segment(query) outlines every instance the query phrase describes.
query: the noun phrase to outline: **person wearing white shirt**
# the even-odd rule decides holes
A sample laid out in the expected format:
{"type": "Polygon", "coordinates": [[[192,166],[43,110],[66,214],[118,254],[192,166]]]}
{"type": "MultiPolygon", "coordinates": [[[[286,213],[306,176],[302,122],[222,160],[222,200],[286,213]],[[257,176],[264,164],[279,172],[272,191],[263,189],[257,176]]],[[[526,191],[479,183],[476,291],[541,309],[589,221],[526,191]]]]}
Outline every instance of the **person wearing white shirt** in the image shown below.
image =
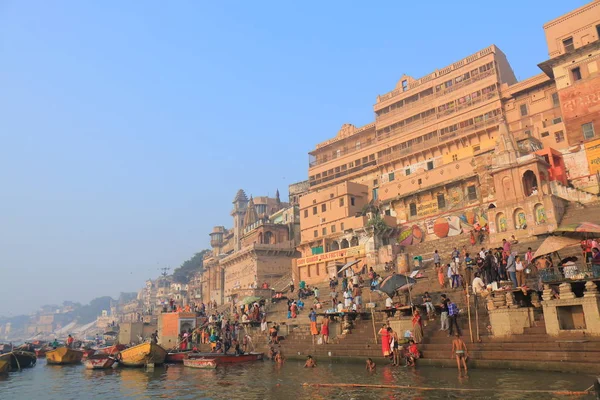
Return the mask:
{"type": "Polygon", "coordinates": [[[391,298],[389,296],[385,301],[385,307],[388,308],[392,308],[393,304],[393,302],[391,298]]]}
{"type": "Polygon", "coordinates": [[[344,306],[341,301],[339,303],[338,301],[337,308],[337,312],[342,312],[344,308],[344,306]]]}

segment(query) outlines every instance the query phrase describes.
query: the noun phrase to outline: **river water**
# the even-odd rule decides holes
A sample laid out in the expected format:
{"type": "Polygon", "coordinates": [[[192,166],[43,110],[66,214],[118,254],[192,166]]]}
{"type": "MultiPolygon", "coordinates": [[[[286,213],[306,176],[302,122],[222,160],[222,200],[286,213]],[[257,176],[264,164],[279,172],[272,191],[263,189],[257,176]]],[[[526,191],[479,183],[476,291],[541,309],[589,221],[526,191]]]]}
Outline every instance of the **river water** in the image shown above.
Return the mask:
{"type": "MultiPolygon", "coordinates": [[[[143,369],[122,369],[89,371],[82,366],[49,366],[41,359],[35,367],[0,378],[0,400],[22,399],[59,400],[78,399],[149,399],[153,398],[176,399],[276,399],[281,400],[328,399],[467,399],[565,399],[570,397],[550,394],[506,392],[501,389],[529,390],[534,389],[569,390],[584,390],[592,384],[593,376],[576,374],[538,372],[532,371],[470,370],[468,378],[459,378],[456,370],[448,368],[421,367],[413,368],[378,366],[377,373],[366,373],[363,364],[319,362],[315,369],[304,369],[302,361],[288,360],[282,367],[267,361],[250,364],[220,367],[215,370],[194,370],[179,365],[147,371],[143,369]],[[483,392],[460,392],[359,388],[320,388],[303,386],[304,382],[311,383],[360,383],[447,388],[484,388],[490,390],[483,392]]],[[[594,396],[584,396],[577,399],[590,399],[594,396]]]]}

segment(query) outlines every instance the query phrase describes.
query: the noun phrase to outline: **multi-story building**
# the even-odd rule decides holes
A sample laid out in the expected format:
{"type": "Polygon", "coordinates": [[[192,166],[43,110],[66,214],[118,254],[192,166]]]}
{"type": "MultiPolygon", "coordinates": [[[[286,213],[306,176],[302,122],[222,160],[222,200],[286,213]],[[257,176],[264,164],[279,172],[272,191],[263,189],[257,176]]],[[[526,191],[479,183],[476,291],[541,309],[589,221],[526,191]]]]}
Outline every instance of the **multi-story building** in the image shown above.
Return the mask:
{"type": "Polygon", "coordinates": [[[243,190],[239,190],[234,199],[231,215],[233,219],[233,226],[230,230],[222,226],[214,227],[210,235],[212,251],[205,256],[201,290],[203,301],[216,301],[218,304],[258,292],[264,282],[270,285],[290,274],[293,259],[296,253],[295,246],[299,235],[298,207],[281,202],[278,190],[274,198],[264,196],[248,198],[243,190]]]}
{"type": "Polygon", "coordinates": [[[566,140],[572,148],[566,164],[572,184],[592,193],[598,193],[600,160],[600,1],[594,1],[551,21],[544,25],[549,55],[549,59],[539,65],[548,78],[552,79],[558,92],[565,129],[566,140]]]}
{"type": "MultiPolygon", "coordinates": [[[[418,79],[403,75],[391,92],[378,96],[374,107],[375,121],[359,128],[345,123],[335,137],[319,144],[311,151],[308,174],[310,191],[300,199],[302,241],[299,249],[304,257],[297,262],[300,278],[322,279],[327,262],[342,255],[336,252],[345,233],[357,236],[356,244],[367,243],[368,231],[361,236],[353,234],[369,226],[368,219],[360,221],[361,214],[335,203],[340,196],[352,196],[359,207],[371,208],[390,228],[399,227],[398,243],[404,246],[464,234],[487,225],[493,241],[513,232],[516,236],[542,234],[557,229],[567,200],[591,198],[586,194],[566,186],[583,179],[589,191],[594,192],[592,180],[600,167],[600,146],[597,126],[600,122],[600,78],[598,72],[600,1],[595,1],[545,25],[551,59],[539,65],[544,73],[518,82],[504,54],[494,45],[418,79]],[[314,268],[300,268],[313,263],[314,268]]],[[[367,264],[381,264],[391,252],[381,253],[386,244],[381,240],[373,242],[367,264]]]]}

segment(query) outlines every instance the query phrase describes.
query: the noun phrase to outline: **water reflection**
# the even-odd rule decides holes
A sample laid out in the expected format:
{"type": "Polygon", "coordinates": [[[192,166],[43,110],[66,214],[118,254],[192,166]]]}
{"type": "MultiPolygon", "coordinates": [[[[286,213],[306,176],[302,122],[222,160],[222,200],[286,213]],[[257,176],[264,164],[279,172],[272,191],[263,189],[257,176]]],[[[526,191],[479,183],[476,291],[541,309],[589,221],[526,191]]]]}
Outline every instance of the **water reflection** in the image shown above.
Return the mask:
{"type": "Polygon", "coordinates": [[[378,366],[376,373],[367,373],[363,364],[331,364],[318,360],[318,367],[313,369],[303,369],[303,361],[288,360],[282,367],[268,362],[204,370],[189,369],[179,365],[151,370],[140,369],[86,370],[81,366],[48,366],[42,361],[34,368],[0,378],[0,399],[5,400],[32,398],[46,400],[92,398],[114,398],[149,399],[158,397],[168,399],[284,399],[302,400],[307,399],[412,399],[498,399],[509,400],[562,398],[549,395],[525,395],[519,392],[506,393],[500,389],[531,389],[582,390],[591,385],[592,377],[578,374],[566,374],[519,371],[471,370],[468,377],[460,377],[455,369],[433,368],[394,368],[387,366],[378,366]],[[312,387],[302,386],[306,383],[362,383],[386,385],[409,385],[417,387],[458,388],[488,388],[493,390],[484,392],[428,391],[417,389],[378,389],[351,387],[312,387]]]}

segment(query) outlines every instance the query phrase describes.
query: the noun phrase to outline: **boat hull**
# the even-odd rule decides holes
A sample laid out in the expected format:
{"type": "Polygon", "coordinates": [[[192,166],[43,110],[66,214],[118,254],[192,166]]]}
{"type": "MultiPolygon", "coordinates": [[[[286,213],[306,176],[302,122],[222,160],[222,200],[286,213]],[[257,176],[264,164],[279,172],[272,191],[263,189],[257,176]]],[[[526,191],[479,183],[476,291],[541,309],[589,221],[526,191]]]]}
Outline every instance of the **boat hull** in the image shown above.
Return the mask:
{"type": "Polygon", "coordinates": [[[65,347],[60,347],[54,350],[46,352],[46,356],[47,364],[56,365],[63,365],[76,364],[80,363],[84,355],[83,351],[76,350],[65,347]]]}
{"type": "Polygon", "coordinates": [[[36,349],[35,352],[37,358],[45,358],[46,354],[46,350],[44,349],[36,349]]]}
{"type": "Polygon", "coordinates": [[[7,374],[9,370],[10,366],[10,362],[7,360],[0,359],[0,375],[7,374]]]}
{"type": "Polygon", "coordinates": [[[213,358],[192,358],[190,359],[184,359],[183,362],[184,366],[197,369],[215,369],[217,366],[217,361],[213,358]]]}
{"type": "Polygon", "coordinates": [[[151,343],[148,342],[125,349],[119,353],[118,358],[119,363],[126,367],[142,367],[148,364],[152,364],[159,365],[164,364],[167,353],[166,350],[157,344],[151,343]]]}
{"type": "Polygon", "coordinates": [[[32,367],[36,364],[37,360],[36,353],[16,350],[11,352],[0,355],[0,360],[5,360],[9,362],[11,369],[15,370],[32,367]]]}
{"type": "Polygon", "coordinates": [[[127,346],[120,344],[119,345],[115,345],[102,348],[99,348],[96,352],[96,354],[100,354],[115,355],[121,351],[125,350],[127,346]]]}
{"type": "Polygon", "coordinates": [[[191,350],[187,351],[177,352],[171,352],[167,353],[165,360],[166,363],[183,363],[186,358],[188,358],[188,354],[192,354],[191,350]]]}
{"type": "Polygon", "coordinates": [[[263,360],[263,353],[249,353],[241,355],[228,354],[216,353],[194,353],[190,354],[188,359],[192,360],[197,359],[214,359],[217,365],[228,364],[234,364],[257,361],[263,360]]]}
{"type": "Polygon", "coordinates": [[[112,368],[116,361],[115,357],[111,357],[106,355],[96,355],[88,357],[84,362],[85,369],[108,369],[112,368]]]}

